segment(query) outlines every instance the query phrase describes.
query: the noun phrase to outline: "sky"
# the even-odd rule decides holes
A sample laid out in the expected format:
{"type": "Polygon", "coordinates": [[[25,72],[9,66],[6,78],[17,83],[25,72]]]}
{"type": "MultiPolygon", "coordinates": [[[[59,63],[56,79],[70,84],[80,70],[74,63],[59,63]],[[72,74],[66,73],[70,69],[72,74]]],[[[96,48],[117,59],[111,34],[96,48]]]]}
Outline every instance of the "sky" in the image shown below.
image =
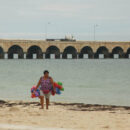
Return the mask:
{"type": "Polygon", "coordinates": [[[95,39],[98,41],[130,41],[130,0],[0,0],[0,39],[8,38],[11,39],[38,39],[43,40],[46,38],[64,38],[66,34],[68,36],[72,35],[78,40],[88,40],[86,41],[94,40],[94,31],[95,33],[95,39]],[[95,25],[95,31],[93,30],[95,25]]]}

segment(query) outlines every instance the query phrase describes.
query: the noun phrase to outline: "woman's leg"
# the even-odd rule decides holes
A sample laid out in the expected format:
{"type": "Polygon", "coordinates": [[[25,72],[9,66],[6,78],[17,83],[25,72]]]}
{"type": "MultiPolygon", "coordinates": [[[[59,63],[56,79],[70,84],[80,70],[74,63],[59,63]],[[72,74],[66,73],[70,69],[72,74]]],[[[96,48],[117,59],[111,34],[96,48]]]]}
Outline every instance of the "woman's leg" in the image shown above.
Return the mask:
{"type": "Polygon", "coordinates": [[[50,98],[51,92],[45,95],[46,101],[46,108],[47,110],[50,102],[50,98]]]}
{"type": "Polygon", "coordinates": [[[44,109],[44,97],[42,96],[40,96],[40,99],[41,109],[44,109]]]}
{"type": "Polygon", "coordinates": [[[49,102],[49,98],[46,98],[46,109],[48,109],[49,102]]]}

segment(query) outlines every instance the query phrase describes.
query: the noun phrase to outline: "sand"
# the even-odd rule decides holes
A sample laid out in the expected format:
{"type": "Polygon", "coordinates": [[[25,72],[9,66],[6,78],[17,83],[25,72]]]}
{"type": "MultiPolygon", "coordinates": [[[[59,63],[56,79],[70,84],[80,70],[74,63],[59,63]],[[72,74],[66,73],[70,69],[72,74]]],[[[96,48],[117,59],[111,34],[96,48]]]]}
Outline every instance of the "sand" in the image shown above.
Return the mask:
{"type": "Polygon", "coordinates": [[[38,102],[34,102],[14,101],[4,101],[0,100],[0,130],[52,130],[130,130],[130,107],[109,106],[103,105],[90,105],[84,104],[70,103],[51,103],[49,107],[49,110],[43,109],[45,110],[39,109],[40,107],[38,102]]]}

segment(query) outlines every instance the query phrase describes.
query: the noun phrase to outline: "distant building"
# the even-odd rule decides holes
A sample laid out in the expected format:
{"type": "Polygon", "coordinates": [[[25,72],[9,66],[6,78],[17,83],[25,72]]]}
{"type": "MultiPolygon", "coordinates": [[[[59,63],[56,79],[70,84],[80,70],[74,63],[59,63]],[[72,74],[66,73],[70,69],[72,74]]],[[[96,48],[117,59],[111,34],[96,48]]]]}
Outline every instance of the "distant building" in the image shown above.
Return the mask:
{"type": "Polygon", "coordinates": [[[65,36],[65,38],[59,39],[46,39],[46,41],[67,41],[70,42],[68,41],[75,42],[76,42],[76,38],[75,40],[74,38],[71,34],[71,36],[65,36]]]}

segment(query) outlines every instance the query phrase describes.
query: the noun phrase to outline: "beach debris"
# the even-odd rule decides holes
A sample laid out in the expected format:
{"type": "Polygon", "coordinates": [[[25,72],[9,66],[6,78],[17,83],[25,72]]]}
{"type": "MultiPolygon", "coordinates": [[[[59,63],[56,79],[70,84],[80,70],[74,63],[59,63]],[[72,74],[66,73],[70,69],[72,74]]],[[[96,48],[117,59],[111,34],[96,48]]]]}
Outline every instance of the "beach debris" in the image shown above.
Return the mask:
{"type": "Polygon", "coordinates": [[[0,99],[0,104],[5,104],[6,102],[7,101],[1,100],[0,99]]]}

